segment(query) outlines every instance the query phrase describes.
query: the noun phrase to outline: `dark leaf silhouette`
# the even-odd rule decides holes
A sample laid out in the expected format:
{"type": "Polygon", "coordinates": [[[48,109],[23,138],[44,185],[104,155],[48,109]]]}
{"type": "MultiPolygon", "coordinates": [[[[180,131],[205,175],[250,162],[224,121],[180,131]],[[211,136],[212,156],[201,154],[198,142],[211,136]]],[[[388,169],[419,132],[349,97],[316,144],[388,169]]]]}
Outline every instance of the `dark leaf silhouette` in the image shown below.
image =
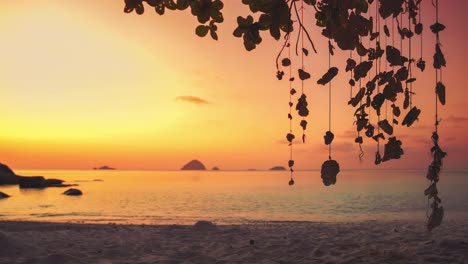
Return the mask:
{"type": "Polygon", "coordinates": [[[326,84],[332,80],[338,73],[338,68],[334,67],[333,67],[329,69],[326,74],[323,75],[322,78],[317,81],[317,84],[325,85],[326,84]]]}
{"type": "Polygon", "coordinates": [[[391,135],[393,134],[393,128],[390,124],[387,119],[383,120],[382,120],[378,122],[378,125],[386,134],[391,135]]]}
{"type": "Polygon", "coordinates": [[[331,131],[327,131],[325,134],[324,139],[325,145],[329,145],[333,142],[334,136],[334,135],[331,131]]]}
{"type": "Polygon", "coordinates": [[[362,78],[366,77],[373,64],[373,62],[371,61],[364,61],[356,66],[354,69],[354,77],[355,81],[357,81],[361,78],[362,78]]]}
{"type": "Polygon", "coordinates": [[[304,117],[308,116],[309,112],[308,107],[307,109],[308,104],[307,101],[305,93],[304,95],[303,93],[299,99],[298,98],[298,102],[296,105],[296,110],[297,110],[299,115],[303,117],[304,117]]]}
{"type": "Polygon", "coordinates": [[[436,44],[436,51],[434,55],[434,61],[433,65],[435,69],[440,69],[443,65],[445,68],[446,64],[446,61],[444,55],[441,50],[440,48],[440,44],[436,44]]]}
{"type": "Polygon", "coordinates": [[[438,22],[430,26],[432,32],[436,34],[445,29],[445,26],[442,24],[438,22]]]}
{"type": "Polygon", "coordinates": [[[322,164],[321,171],[321,176],[323,183],[325,186],[329,186],[336,183],[337,175],[340,171],[340,168],[338,162],[334,160],[329,159],[322,164]]]}
{"type": "Polygon", "coordinates": [[[425,70],[426,64],[425,66],[425,61],[421,58],[420,58],[417,63],[416,65],[422,72],[425,70]]]}
{"type": "Polygon", "coordinates": [[[309,73],[301,69],[298,69],[299,78],[302,80],[305,80],[310,78],[312,76],[309,73]]]}
{"type": "Polygon", "coordinates": [[[390,137],[384,148],[384,155],[382,159],[383,162],[393,159],[400,159],[400,158],[404,153],[403,149],[401,147],[402,143],[401,141],[396,139],[396,137],[390,137]]]}
{"type": "Polygon", "coordinates": [[[445,105],[446,101],[445,100],[445,86],[442,82],[438,82],[436,86],[436,93],[439,100],[442,105],[445,105]]]}
{"type": "Polygon", "coordinates": [[[346,72],[350,71],[354,69],[356,65],[356,61],[350,58],[348,59],[347,60],[347,64],[345,70],[346,72]]]}
{"type": "Polygon", "coordinates": [[[305,120],[301,120],[300,125],[304,131],[305,130],[306,130],[308,122],[305,120]]]}
{"type": "Polygon", "coordinates": [[[282,61],[282,65],[286,67],[291,65],[291,60],[288,58],[284,58],[282,61]]]}
{"type": "Polygon", "coordinates": [[[410,127],[414,122],[414,121],[418,119],[419,115],[421,112],[415,105],[407,114],[404,119],[402,123],[403,127],[404,126],[410,127]]]}

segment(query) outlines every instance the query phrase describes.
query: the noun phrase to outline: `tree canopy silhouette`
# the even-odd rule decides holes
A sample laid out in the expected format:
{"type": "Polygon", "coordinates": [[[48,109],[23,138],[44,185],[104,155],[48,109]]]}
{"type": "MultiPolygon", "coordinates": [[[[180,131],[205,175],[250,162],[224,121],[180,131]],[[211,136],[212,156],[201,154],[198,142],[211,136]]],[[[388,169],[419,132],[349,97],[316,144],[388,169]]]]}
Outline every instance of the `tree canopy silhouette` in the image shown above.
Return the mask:
{"type": "MultiPolygon", "coordinates": [[[[290,132],[285,136],[291,147],[296,137],[292,132],[293,106],[292,98],[297,92],[291,85],[298,77],[302,88],[294,108],[301,119],[299,124],[304,131],[308,125],[305,119],[309,114],[307,97],[303,89],[304,80],[310,82],[311,74],[304,69],[304,56],[309,56],[309,49],[317,53],[314,43],[309,33],[310,30],[320,30],[324,40],[328,42],[329,69],[315,82],[319,85],[328,85],[330,99],[332,81],[340,72],[339,68],[331,66],[330,62],[336,48],[350,52],[344,71],[349,73],[350,99],[348,104],[357,109],[354,113],[356,132],[355,143],[359,144],[360,150],[359,159],[364,155],[361,146],[364,141],[361,132],[368,138],[376,142],[375,165],[394,159],[399,159],[404,153],[401,140],[396,139],[393,127],[398,125],[411,127],[420,115],[421,109],[413,105],[412,98],[415,94],[412,86],[417,80],[413,74],[417,67],[421,72],[427,68],[422,53],[422,35],[424,30],[421,7],[422,0],[244,0],[240,1],[248,6],[253,15],[237,17],[237,27],[232,31],[235,37],[242,38],[245,49],[249,51],[254,50],[261,42],[267,31],[271,37],[277,40],[283,39],[283,45],[276,57],[276,78],[282,80],[287,68],[290,94],[288,118],[290,122],[290,132]],[[303,9],[308,6],[314,9],[315,24],[305,24],[303,9]],[[417,35],[421,44],[421,53],[419,59],[412,51],[413,40],[417,35]],[[387,102],[391,107],[391,117],[382,114],[382,107],[387,108],[387,102]],[[302,65],[293,71],[293,60],[298,56],[302,65]],[[392,43],[382,47],[381,38],[392,38],[392,43]],[[378,121],[372,125],[369,114],[375,111],[378,121]],[[402,116],[402,110],[398,104],[399,97],[403,97],[402,109],[407,112],[402,116]],[[291,43],[291,35],[295,31],[297,38],[295,43],[291,43]],[[292,44],[295,44],[296,57],[291,56],[292,44]],[[386,140],[382,157],[380,142],[386,140]],[[395,36],[399,41],[400,47],[395,46],[395,36]],[[387,24],[387,20],[391,20],[391,29],[387,24]],[[352,54],[356,54],[357,60],[353,59],[352,54]],[[403,52],[403,45],[409,48],[403,52]],[[307,46],[303,43],[306,37],[307,46]]],[[[437,189],[442,162],[446,154],[439,146],[438,124],[438,104],[445,105],[445,86],[442,79],[442,68],[446,66],[446,61],[440,45],[439,34],[446,27],[439,22],[438,9],[438,0],[431,0],[436,12],[436,22],[429,27],[436,36],[436,40],[432,65],[436,72],[435,97],[435,127],[431,139],[434,145],[431,149],[433,160],[428,169],[426,177],[432,184],[424,191],[429,200],[431,212],[428,216],[428,230],[440,225],[443,217],[443,211],[437,189]]],[[[224,20],[222,12],[224,5],[221,0],[125,0],[124,12],[142,14],[148,6],[154,9],[161,16],[167,11],[188,10],[197,18],[199,24],[194,31],[199,37],[211,36],[214,40],[218,39],[217,28],[224,20]]],[[[329,128],[324,137],[325,144],[329,146],[329,156],[322,166],[322,179],[326,186],[336,183],[336,176],[339,172],[339,163],[331,158],[334,135],[331,130],[331,99],[329,102],[329,128]]],[[[295,184],[292,177],[294,162],[291,148],[291,157],[288,163],[291,173],[290,185],[295,184]]],[[[301,141],[306,141],[304,132],[301,141]]]]}

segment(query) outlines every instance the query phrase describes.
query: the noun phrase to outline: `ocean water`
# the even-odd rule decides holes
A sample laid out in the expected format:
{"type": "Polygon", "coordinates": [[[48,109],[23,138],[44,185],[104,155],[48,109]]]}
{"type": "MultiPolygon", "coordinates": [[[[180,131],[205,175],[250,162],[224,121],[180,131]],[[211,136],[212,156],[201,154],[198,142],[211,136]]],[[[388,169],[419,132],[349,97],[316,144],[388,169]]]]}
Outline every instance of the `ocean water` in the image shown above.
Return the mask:
{"type": "MultiPolygon", "coordinates": [[[[40,190],[20,189],[16,186],[0,186],[0,190],[10,195],[8,199],[0,200],[0,220],[29,220],[63,222],[163,224],[192,224],[198,220],[210,220],[220,224],[232,224],[259,221],[319,221],[323,222],[377,220],[426,220],[427,200],[423,193],[429,183],[425,178],[425,171],[409,170],[360,170],[340,172],[336,185],[329,187],[322,186],[319,171],[300,171],[295,173],[295,186],[288,186],[289,172],[266,171],[88,171],[31,170],[16,172],[21,175],[41,175],[47,178],[62,178],[68,183],[78,184],[84,195],[79,197],[71,197],[60,194],[67,188],[49,188],[40,190]]],[[[443,171],[439,189],[445,211],[445,219],[468,219],[468,171],[443,171]]]]}

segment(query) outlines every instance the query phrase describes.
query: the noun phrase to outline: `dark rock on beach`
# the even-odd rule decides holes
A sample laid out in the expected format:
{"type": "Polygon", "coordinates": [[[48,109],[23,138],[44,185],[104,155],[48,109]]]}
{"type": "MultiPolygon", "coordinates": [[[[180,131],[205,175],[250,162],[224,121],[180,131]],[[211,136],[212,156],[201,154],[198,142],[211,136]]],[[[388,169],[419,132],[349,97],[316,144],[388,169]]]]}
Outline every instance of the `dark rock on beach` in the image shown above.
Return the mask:
{"type": "Polygon", "coordinates": [[[2,199],[10,197],[9,195],[0,191],[0,199],[2,199]]]}
{"type": "Polygon", "coordinates": [[[19,179],[11,169],[6,165],[0,163],[0,185],[11,185],[18,184],[19,179]]]}
{"type": "Polygon", "coordinates": [[[6,165],[0,163],[0,185],[19,185],[19,188],[36,188],[59,187],[64,187],[77,186],[72,184],[63,184],[64,181],[59,179],[46,179],[41,176],[20,176],[15,174],[13,170],[6,165]]]}
{"type": "Polygon", "coordinates": [[[83,194],[81,190],[72,188],[71,188],[67,190],[62,194],[66,195],[73,196],[79,196],[83,194]]]}
{"type": "Polygon", "coordinates": [[[196,160],[192,160],[181,168],[181,170],[206,170],[206,167],[200,161],[196,160]]]}
{"type": "Polygon", "coordinates": [[[220,168],[216,166],[211,169],[214,171],[219,171],[220,169],[220,168]]]}

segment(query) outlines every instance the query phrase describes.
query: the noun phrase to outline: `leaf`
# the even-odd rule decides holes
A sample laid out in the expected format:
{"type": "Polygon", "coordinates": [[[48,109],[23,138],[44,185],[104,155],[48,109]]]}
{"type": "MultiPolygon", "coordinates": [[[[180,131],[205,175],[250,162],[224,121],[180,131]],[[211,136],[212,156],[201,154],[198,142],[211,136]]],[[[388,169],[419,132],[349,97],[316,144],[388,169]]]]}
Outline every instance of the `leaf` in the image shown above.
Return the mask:
{"type": "Polygon", "coordinates": [[[305,56],[308,56],[309,52],[308,51],[306,48],[302,48],[302,52],[303,52],[305,56]]]}
{"type": "Polygon", "coordinates": [[[197,26],[197,27],[195,31],[197,36],[202,37],[206,36],[208,32],[210,29],[210,27],[205,25],[201,25],[197,26]]]}
{"type": "Polygon", "coordinates": [[[317,84],[325,85],[326,84],[332,80],[338,73],[338,68],[335,67],[331,67],[322,77],[322,78],[317,81],[317,84]]]}
{"type": "Polygon", "coordinates": [[[298,69],[299,78],[302,80],[305,80],[310,78],[312,76],[309,73],[301,69],[298,69]]]}
{"type": "Polygon", "coordinates": [[[282,66],[285,66],[286,67],[291,65],[291,60],[289,58],[286,58],[282,59],[282,66]]]}
{"type": "Polygon", "coordinates": [[[216,27],[214,24],[214,26],[210,28],[210,34],[212,38],[212,39],[217,40],[218,40],[218,36],[216,32],[216,27]]]}

